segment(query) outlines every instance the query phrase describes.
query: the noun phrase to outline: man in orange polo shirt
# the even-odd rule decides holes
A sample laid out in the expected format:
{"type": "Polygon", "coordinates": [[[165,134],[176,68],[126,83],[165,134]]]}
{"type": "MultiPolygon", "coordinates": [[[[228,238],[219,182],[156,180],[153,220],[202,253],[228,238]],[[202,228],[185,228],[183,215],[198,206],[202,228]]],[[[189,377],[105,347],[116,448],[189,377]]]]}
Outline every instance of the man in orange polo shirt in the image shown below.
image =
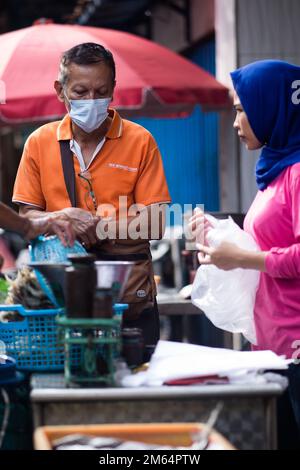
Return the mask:
{"type": "MultiPolygon", "coordinates": [[[[74,47],[63,55],[60,66],[59,79],[54,83],[58,98],[65,103],[68,113],[63,120],[44,125],[30,135],[25,145],[14,188],[13,201],[19,204],[21,214],[39,218],[41,211],[50,212],[54,218],[71,220],[78,239],[100,259],[125,259],[134,260],[136,264],[127,286],[123,301],[129,303],[130,307],[123,326],[140,327],[143,331],[145,344],[149,351],[158,340],[159,328],[155,286],[153,276],[149,242],[154,221],[153,212],[159,216],[159,238],[163,236],[164,227],[161,204],[171,202],[164,174],[161,157],[156,142],[148,131],[135,123],[122,119],[117,112],[109,107],[115,88],[115,64],[112,54],[102,46],[92,43],[86,43],[74,47]],[[118,229],[114,238],[100,242],[96,232],[97,225],[105,215],[116,218],[118,228],[120,223],[119,214],[125,210],[120,205],[120,196],[128,212],[134,203],[145,206],[145,226],[139,226],[141,232],[148,235],[142,238],[130,237],[126,227],[126,236],[120,237],[118,229]]],[[[127,227],[136,217],[132,216],[126,219],[127,227]]]]}

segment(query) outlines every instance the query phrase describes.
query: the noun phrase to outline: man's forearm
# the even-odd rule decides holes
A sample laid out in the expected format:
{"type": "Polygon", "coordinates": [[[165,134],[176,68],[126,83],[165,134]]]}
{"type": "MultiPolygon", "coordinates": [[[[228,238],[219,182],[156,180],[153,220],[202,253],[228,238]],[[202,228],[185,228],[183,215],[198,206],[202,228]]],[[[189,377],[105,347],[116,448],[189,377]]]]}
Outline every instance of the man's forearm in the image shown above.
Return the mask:
{"type": "Polygon", "coordinates": [[[19,214],[25,217],[32,219],[39,219],[43,217],[47,217],[54,214],[59,213],[59,211],[55,212],[47,212],[42,209],[38,209],[37,207],[20,205],[19,210],[19,214]]]}

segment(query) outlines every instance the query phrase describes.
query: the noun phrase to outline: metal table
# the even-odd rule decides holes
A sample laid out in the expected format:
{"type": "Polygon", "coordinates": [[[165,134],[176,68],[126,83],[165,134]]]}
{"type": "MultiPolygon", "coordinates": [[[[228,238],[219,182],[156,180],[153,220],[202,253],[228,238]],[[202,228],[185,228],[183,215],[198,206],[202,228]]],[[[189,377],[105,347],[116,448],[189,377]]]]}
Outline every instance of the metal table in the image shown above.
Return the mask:
{"type": "Polygon", "coordinates": [[[241,349],[241,342],[240,335],[234,335],[217,328],[207,319],[202,311],[192,304],[190,299],[184,300],[178,293],[176,289],[170,288],[158,292],[157,300],[160,316],[168,318],[171,326],[168,340],[181,342],[186,338],[188,342],[213,347],[224,347],[230,349],[241,349]]]}
{"type": "Polygon", "coordinates": [[[276,449],[276,398],[283,393],[284,389],[281,385],[273,383],[262,385],[216,385],[146,388],[99,388],[95,389],[87,388],[65,388],[63,376],[56,374],[47,375],[33,374],[32,379],[31,401],[33,410],[35,427],[47,425],[97,424],[108,423],[193,422],[206,422],[211,411],[220,400],[224,402],[224,406],[215,428],[221,433],[235,446],[239,449],[276,449]]]}

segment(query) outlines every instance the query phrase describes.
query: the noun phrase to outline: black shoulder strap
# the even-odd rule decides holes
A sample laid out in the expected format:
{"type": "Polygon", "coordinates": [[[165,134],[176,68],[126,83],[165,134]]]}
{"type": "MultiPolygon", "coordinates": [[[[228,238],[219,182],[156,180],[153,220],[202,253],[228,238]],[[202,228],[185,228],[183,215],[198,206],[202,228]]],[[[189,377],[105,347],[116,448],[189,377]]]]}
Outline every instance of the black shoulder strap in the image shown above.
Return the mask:
{"type": "Polygon", "coordinates": [[[60,146],[61,158],[64,176],[66,186],[69,197],[72,207],[76,207],[76,193],[75,178],[75,174],[73,162],[73,156],[72,152],[70,148],[70,140],[61,140],[59,142],[60,146]]]}

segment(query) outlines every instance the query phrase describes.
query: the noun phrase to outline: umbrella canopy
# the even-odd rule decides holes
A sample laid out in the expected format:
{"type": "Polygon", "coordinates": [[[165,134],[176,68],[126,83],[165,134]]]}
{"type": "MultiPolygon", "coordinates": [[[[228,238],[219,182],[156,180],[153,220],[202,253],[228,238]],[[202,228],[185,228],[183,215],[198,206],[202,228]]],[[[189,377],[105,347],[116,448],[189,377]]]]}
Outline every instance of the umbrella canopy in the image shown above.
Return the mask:
{"type": "Polygon", "coordinates": [[[62,116],[66,111],[64,105],[58,101],[53,86],[54,81],[57,77],[60,59],[63,52],[76,45],[86,42],[95,42],[101,44],[112,52],[116,61],[117,81],[113,106],[129,113],[149,115],[163,115],[164,113],[178,115],[183,111],[190,110],[197,103],[210,107],[222,107],[228,104],[228,89],[216,81],[214,77],[196,65],[168,49],[150,41],[131,34],[113,30],[75,25],[41,24],[0,35],[0,75],[2,95],[5,90],[5,103],[0,105],[0,120],[9,123],[14,123],[46,120],[62,116]]]}

